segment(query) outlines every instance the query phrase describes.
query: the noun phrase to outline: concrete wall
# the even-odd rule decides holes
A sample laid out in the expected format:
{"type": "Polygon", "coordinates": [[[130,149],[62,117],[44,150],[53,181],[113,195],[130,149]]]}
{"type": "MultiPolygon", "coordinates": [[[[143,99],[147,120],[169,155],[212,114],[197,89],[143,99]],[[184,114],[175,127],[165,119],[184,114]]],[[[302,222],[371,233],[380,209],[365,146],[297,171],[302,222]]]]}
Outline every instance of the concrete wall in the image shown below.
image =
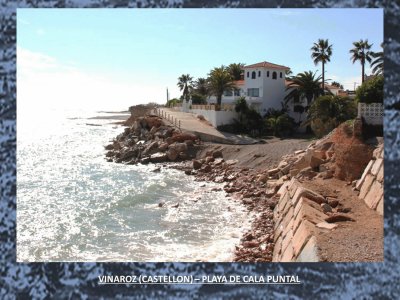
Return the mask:
{"type": "Polygon", "coordinates": [[[365,169],[362,176],[358,181],[356,185],[356,189],[360,191],[359,194],[359,198],[365,202],[369,208],[376,210],[379,214],[383,215],[384,207],[383,181],[384,175],[384,149],[383,144],[374,151],[373,158],[369,163],[365,169]]]}
{"type": "Polygon", "coordinates": [[[198,115],[203,115],[206,120],[212,124],[212,126],[217,127],[217,126],[230,124],[232,123],[234,118],[238,118],[237,113],[233,111],[223,111],[207,110],[194,109],[187,111],[198,115]]]}
{"type": "Polygon", "coordinates": [[[275,245],[273,255],[273,262],[316,262],[320,260],[318,256],[315,234],[316,225],[329,227],[332,226],[324,221],[327,216],[322,212],[321,207],[317,202],[323,199],[323,196],[303,187],[295,178],[290,181],[284,183],[278,192],[280,198],[274,210],[274,220],[275,224],[274,231],[274,237],[275,245]]]}

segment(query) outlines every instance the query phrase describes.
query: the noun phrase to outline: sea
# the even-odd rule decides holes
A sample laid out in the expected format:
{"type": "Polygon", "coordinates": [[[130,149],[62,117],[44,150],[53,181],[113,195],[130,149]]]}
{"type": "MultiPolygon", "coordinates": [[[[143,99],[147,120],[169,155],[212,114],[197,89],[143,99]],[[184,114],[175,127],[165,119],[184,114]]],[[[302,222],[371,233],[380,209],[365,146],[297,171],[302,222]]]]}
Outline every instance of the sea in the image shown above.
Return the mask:
{"type": "Polygon", "coordinates": [[[162,167],[160,172],[152,172],[156,165],[128,165],[106,162],[104,146],[125,129],[120,125],[113,124],[116,120],[106,119],[119,113],[91,110],[52,110],[39,112],[17,112],[17,262],[56,262],[67,261],[94,262],[102,261],[106,262],[221,261],[232,261],[235,248],[244,232],[250,228],[250,214],[241,203],[226,196],[224,191],[212,191],[213,188],[222,186],[215,183],[195,182],[193,177],[171,168],[162,167]],[[161,208],[159,202],[165,203],[161,208]]]}

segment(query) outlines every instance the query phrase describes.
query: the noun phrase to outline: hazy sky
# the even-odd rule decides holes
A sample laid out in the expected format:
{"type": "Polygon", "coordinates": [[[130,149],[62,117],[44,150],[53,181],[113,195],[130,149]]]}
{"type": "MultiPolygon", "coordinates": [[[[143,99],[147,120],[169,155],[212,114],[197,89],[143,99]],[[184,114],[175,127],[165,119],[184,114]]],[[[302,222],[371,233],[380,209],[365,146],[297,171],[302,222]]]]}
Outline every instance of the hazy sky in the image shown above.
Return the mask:
{"type": "MultiPolygon", "coordinates": [[[[373,50],[378,52],[383,41],[383,10],[379,9],[129,9],[17,9],[17,45],[18,105],[31,104],[33,100],[48,104],[67,105],[96,106],[100,109],[116,108],[123,109],[132,104],[152,101],[164,103],[166,99],[166,87],[170,90],[171,97],[179,97],[180,93],[177,87],[177,77],[186,72],[195,78],[206,77],[211,68],[235,62],[250,64],[265,61],[285,65],[291,68],[294,74],[307,70],[320,71],[321,65],[315,66],[310,57],[310,47],[320,38],[328,39],[333,45],[332,61],[326,65],[326,78],[338,81],[351,90],[356,82],[361,82],[361,67],[359,63],[351,64],[349,51],[353,41],[367,38],[373,44],[373,50]]],[[[367,74],[371,71],[367,65],[367,74]]]]}

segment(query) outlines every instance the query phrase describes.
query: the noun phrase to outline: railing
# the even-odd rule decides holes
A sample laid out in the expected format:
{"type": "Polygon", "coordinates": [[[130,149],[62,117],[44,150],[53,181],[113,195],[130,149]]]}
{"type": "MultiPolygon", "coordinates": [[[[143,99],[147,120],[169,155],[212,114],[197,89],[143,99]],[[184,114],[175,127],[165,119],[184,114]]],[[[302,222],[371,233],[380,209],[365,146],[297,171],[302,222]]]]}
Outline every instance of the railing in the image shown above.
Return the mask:
{"type": "Polygon", "coordinates": [[[155,114],[164,119],[165,119],[180,130],[181,128],[181,120],[178,120],[177,118],[170,114],[160,108],[155,108],[154,110],[155,114]]]}
{"type": "Polygon", "coordinates": [[[382,103],[372,103],[368,104],[364,103],[358,103],[358,116],[359,118],[363,118],[364,120],[367,124],[376,125],[383,125],[384,108],[382,103]]]}
{"type": "MultiPolygon", "coordinates": [[[[189,109],[208,110],[217,110],[215,109],[219,106],[215,104],[208,104],[206,105],[191,105],[191,108],[189,109]]],[[[220,110],[225,111],[234,111],[235,109],[235,105],[233,104],[222,104],[221,103],[220,110]]]]}

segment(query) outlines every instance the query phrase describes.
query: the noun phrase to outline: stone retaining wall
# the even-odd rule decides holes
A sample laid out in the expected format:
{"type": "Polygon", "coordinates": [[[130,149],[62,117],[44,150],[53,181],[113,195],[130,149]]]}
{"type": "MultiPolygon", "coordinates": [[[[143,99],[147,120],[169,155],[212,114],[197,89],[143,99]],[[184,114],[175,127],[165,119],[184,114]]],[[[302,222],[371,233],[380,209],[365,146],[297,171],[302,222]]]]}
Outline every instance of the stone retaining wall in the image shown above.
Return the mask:
{"type": "Polygon", "coordinates": [[[379,214],[383,215],[384,205],[383,181],[384,167],[384,148],[382,143],[374,152],[373,158],[369,163],[365,169],[361,177],[357,182],[355,187],[359,192],[359,198],[365,202],[369,208],[376,210],[379,214]]]}
{"type": "Polygon", "coordinates": [[[324,197],[312,191],[301,186],[295,178],[290,181],[285,183],[278,192],[280,198],[277,205],[274,210],[274,219],[275,223],[274,234],[275,248],[274,246],[273,262],[289,262],[293,261],[304,262],[315,262],[319,261],[316,245],[316,239],[314,235],[317,226],[325,226],[328,228],[335,225],[324,222],[327,217],[323,212],[320,204],[325,202],[324,197]]]}

